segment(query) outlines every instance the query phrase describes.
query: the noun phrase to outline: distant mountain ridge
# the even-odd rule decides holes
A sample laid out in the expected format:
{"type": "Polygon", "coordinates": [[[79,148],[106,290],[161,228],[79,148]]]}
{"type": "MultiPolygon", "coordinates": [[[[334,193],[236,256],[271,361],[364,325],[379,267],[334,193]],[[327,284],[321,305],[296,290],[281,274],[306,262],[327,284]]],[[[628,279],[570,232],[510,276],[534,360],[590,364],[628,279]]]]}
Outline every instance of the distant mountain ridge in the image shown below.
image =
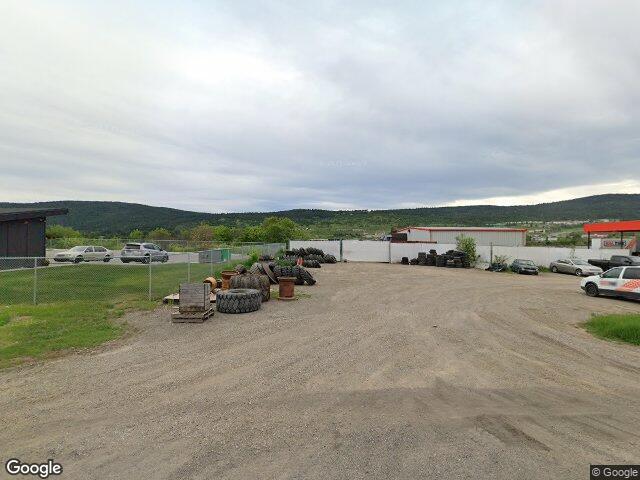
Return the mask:
{"type": "Polygon", "coordinates": [[[523,221],[545,221],[611,219],[640,219],[640,194],[607,194],[584,197],[570,200],[532,205],[504,206],[482,205],[447,207],[428,207],[409,209],[338,211],[310,209],[299,209],[271,212],[226,213],[222,214],[195,212],[123,202],[88,201],[59,201],[28,203],[14,203],[0,202],[0,208],[69,208],[68,216],[51,217],[50,222],[69,226],[86,233],[90,232],[102,235],[125,235],[137,228],[146,231],[159,227],[174,229],[192,226],[205,221],[215,225],[243,226],[260,224],[266,217],[275,216],[287,217],[304,226],[325,228],[330,225],[337,231],[356,232],[388,231],[392,226],[448,225],[471,226],[484,226],[499,223],[523,221]]]}

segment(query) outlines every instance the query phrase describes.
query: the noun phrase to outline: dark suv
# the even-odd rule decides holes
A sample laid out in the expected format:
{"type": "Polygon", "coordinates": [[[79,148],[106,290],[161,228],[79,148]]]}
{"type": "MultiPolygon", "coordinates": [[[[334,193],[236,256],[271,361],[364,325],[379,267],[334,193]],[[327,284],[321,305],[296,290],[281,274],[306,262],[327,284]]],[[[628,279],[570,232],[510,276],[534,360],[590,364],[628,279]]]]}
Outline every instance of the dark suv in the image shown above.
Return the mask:
{"type": "Polygon", "coordinates": [[[150,243],[126,243],[121,253],[121,260],[123,263],[136,262],[145,263],[156,262],[158,261],[163,263],[168,261],[169,257],[168,253],[158,246],[158,245],[150,243]]]}

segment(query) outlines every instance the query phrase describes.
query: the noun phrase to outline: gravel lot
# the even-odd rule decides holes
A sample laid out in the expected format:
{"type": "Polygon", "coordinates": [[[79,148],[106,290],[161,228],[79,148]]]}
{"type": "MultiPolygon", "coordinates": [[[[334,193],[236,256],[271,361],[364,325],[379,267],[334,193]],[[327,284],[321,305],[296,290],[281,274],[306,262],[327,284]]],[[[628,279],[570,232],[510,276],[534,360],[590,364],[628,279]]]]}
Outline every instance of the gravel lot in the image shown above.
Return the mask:
{"type": "Polygon", "coordinates": [[[428,267],[354,263],[327,266],[315,271],[317,286],[297,288],[311,295],[296,302],[268,302],[260,312],[238,316],[218,314],[204,325],[171,324],[166,308],[126,318],[139,332],[116,344],[37,365],[0,371],[0,443],[5,461],[13,456],[30,462],[52,458],[64,465],[64,478],[102,479],[121,478],[211,479],[216,478],[489,478],[586,479],[590,463],[640,463],[640,348],[596,339],[577,326],[592,313],[640,312],[640,303],[585,297],[575,277],[547,274],[533,277],[428,267]]]}

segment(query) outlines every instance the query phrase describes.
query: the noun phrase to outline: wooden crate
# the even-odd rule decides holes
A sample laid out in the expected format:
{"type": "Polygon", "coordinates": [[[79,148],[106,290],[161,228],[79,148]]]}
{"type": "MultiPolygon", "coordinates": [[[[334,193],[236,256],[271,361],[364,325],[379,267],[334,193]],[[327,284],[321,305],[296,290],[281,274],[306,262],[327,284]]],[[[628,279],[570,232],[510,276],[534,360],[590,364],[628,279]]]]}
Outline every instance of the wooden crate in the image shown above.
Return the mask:
{"type": "Polygon", "coordinates": [[[180,285],[178,310],[172,313],[172,321],[175,323],[181,323],[190,322],[201,323],[213,315],[214,311],[211,307],[210,297],[211,295],[211,285],[208,283],[186,283],[180,285]]]}

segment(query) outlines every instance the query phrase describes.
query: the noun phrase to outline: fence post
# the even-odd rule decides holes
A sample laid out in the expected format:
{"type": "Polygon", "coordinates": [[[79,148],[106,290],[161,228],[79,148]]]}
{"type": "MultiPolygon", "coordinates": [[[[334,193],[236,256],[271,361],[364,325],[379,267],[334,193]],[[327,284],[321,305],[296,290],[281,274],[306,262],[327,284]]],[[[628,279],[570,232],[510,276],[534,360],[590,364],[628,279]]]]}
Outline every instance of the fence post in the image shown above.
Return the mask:
{"type": "Polygon", "coordinates": [[[152,299],[152,260],[150,257],[148,272],[148,300],[151,301],[152,299]]]}
{"type": "Polygon", "coordinates": [[[33,304],[36,305],[37,303],[37,257],[34,257],[34,264],[33,285],[33,304]]]}
{"type": "Polygon", "coordinates": [[[190,283],[191,279],[191,275],[190,258],[191,253],[189,251],[187,254],[187,266],[188,264],[187,273],[187,283],[190,283]]]}

